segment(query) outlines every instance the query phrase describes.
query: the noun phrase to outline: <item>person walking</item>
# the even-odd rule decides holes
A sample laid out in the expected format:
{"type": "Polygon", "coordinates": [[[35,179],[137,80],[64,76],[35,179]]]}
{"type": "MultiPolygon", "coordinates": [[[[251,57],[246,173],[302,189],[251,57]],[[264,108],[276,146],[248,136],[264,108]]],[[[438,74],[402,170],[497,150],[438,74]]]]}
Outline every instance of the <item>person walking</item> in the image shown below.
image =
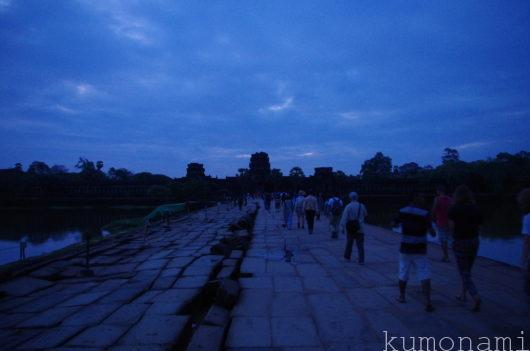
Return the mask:
{"type": "Polygon", "coordinates": [[[293,200],[290,195],[291,194],[285,193],[282,194],[283,213],[283,217],[284,221],[283,225],[284,229],[285,227],[289,230],[292,229],[292,217],[294,210],[294,205],[293,200]]]}
{"type": "Polygon", "coordinates": [[[474,283],[471,277],[471,273],[479,248],[479,232],[482,221],[482,217],[471,192],[468,187],[464,185],[460,185],[456,189],[453,195],[454,204],[449,210],[448,216],[449,222],[449,227],[453,236],[453,249],[457,264],[458,269],[462,280],[462,289],[460,294],[455,297],[463,303],[466,299],[467,292],[473,298],[474,304],[471,310],[475,312],[479,312],[481,305],[481,299],[474,283]]]}
{"type": "Polygon", "coordinates": [[[524,288],[528,298],[528,302],[530,303],[530,187],[521,191],[518,197],[518,201],[520,205],[523,212],[522,228],[521,232],[524,238],[523,243],[521,259],[521,268],[523,272],[524,280],[524,288]]]}
{"type": "Polygon", "coordinates": [[[264,195],[264,206],[267,211],[270,211],[271,206],[272,196],[269,192],[266,192],[264,195]]]}
{"type": "Polygon", "coordinates": [[[324,202],[325,204],[324,198],[322,193],[319,193],[317,197],[317,202],[318,206],[317,207],[316,220],[319,221],[322,214],[323,214],[324,210],[324,202]]]}
{"type": "Polygon", "coordinates": [[[411,203],[407,206],[399,210],[397,217],[394,222],[401,225],[401,239],[399,261],[399,296],[395,299],[400,303],[406,303],[406,289],[412,267],[420,280],[425,301],[425,310],[428,312],[434,311],[431,300],[431,276],[429,263],[427,257],[427,231],[431,236],[435,235],[428,209],[424,209],[424,200],[422,195],[418,194],[412,196],[411,203]]]}
{"type": "Polygon", "coordinates": [[[440,243],[442,249],[443,255],[441,260],[444,262],[450,262],[449,258],[448,247],[449,235],[450,237],[448,215],[449,209],[452,204],[452,198],[446,194],[445,186],[438,186],[437,189],[437,195],[434,200],[433,206],[431,212],[431,216],[435,224],[435,228],[437,237],[440,243]]]}
{"type": "Polygon", "coordinates": [[[325,208],[325,212],[329,215],[329,224],[331,232],[331,239],[338,239],[339,227],[343,207],[343,203],[341,199],[336,195],[332,197],[326,202],[325,208]]]}
{"type": "Polygon", "coordinates": [[[304,199],[303,204],[303,208],[304,212],[307,222],[308,230],[308,234],[313,234],[314,230],[314,225],[315,217],[318,211],[318,201],[316,197],[314,195],[312,191],[309,191],[308,196],[304,199]]]}
{"type": "Polygon", "coordinates": [[[305,222],[303,204],[305,199],[305,195],[304,191],[299,191],[299,194],[294,201],[295,206],[295,210],[297,217],[297,228],[301,228],[304,229],[305,227],[305,222]]]}
{"type": "Polygon", "coordinates": [[[343,232],[346,232],[347,240],[344,255],[345,259],[351,260],[351,256],[354,242],[356,243],[358,254],[358,263],[364,265],[365,258],[364,243],[364,222],[367,215],[367,211],[364,205],[358,201],[358,194],[352,191],[349,195],[350,202],[344,209],[340,222],[340,226],[343,232]]]}

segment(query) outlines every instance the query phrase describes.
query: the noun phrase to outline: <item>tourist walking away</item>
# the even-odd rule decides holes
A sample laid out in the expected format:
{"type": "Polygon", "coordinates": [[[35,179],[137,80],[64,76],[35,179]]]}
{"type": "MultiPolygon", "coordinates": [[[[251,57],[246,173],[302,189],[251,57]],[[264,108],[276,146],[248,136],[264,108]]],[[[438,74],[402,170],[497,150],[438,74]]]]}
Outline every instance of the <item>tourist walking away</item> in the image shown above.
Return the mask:
{"type": "Polygon", "coordinates": [[[280,211],[281,205],[281,194],[279,192],[275,192],[277,193],[274,193],[274,203],[275,209],[278,213],[280,211]]]}
{"type": "Polygon", "coordinates": [[[437,189],[437,196],[435,197],[431,213],[432,220],[434,221],[436,233],[442,249],[443,255],[441,260],[444,262],[449,262],[448,244],[450,235],[448,215],[449,209],[452,204],[452,198],[446,194],[445,186],[439,186],[437,189]]]}
{"type": "Polygon", "coordinates": [[[345,259],[351,260],[351,256],[354,242],[356,243],[358,254],[358,263],[363,265],[365,260],[364,241],[364,222],[367,215],[367,211],[364,205],[358,201],[358,194],[352,191],[349,195],[350,203],[345,207],[340,221],[340,225],[343,232],[346,232],[346,246],[344,254],[345,259]]]}
{"type": "Polygon", "coordinates": [[[295,200],[295,209],[297,217],[297,228],[305,228],[305,217],[304,213],[303,204],[305,199],[305,195],[304,191],[300,191],[299,194],[295,200]]]}
{"type": "Polygon", "coordinates": [[[463,185],[457,187],[454,193],[453,198],[454,203],[448,211],[449,224],[453,238],[453,249],[458,268],[462,281],[462,288],[461,293],[455,297],[462,302],[466,301],[467,292],[473,298],[474,304],[471,310],[477,312],[480,310],[481,300],[476,287],[472,279],[471,273],[479,248],[479,232],[482,221],[482,217],[471,192],[467,186],[463,185]]]}
{"type": "Polygon", "coordinates": [[[264,206],[267,211],[270,211],[272,198],[271,194],[267,192],[267,193],[264,194],[264,206]]]}
{"type": "Polygon", "coordinates": [[[315,217],[318,212],[318,201],[316,197],[314,195],[312,191],[309,191],[309,192],[308,196],[304,199],[303,206],[304,213],[307,221],[308,230],[308,234],[313,234],[314,230],[314,225],[315,217]]]}
{"type": "Polygon", "coordinates": [[[429,263],[427,257],[427,231],[434,237],[435,234],[429,213],[424,207],[425,202],[422,195],[412,195],[412,200],[409,205],[399,210],[395,223],[401,225],[401,239],[399,261],[399,296],[395,299],[400,303],[406,303],[406,289],[412,267],[414,268],[417,276],[421,282],[425,303],[425,310],[428,312],[434,311],[431,300],[431,276],[429,263]]]}
{"type": "Polygon", "coordinates": [[[341,199],[335,195],[329,199],[326,203],[325,210],[329,215],[329,223],[331,234],[331,239],[337,239],[339,232],[339,226],[343,207],[343,203],[341,199]]]}
{"type": "Polygon", "coordinates": [[[524,280],[524,288],[527,295],[528,301],[530,304],[530,188],[522,190],[518,197],[518,200],[524,215],[523,217],[522,224],[523,244],[521,260],[521,267],[523,272],[524,280]]]}
{"type": "Polygon", "coordinates": [[[292,217],[294,210],[294,205],[293,200],[290,195],[291,194],[284,193],[282,194],[283,212],[283,221],[284,219],[283,227],[288,229],[292,229],[292,217]]]}
{"type": "Polygon", "coordinates": [[[324,198],[322,193],[318,193],[320,194],[315,198],[317,198],[317,202],[318,206],[317,207],[316,220],[318,220],[319,221],[324,209],[324,202],[325,204],[324,198]]]}

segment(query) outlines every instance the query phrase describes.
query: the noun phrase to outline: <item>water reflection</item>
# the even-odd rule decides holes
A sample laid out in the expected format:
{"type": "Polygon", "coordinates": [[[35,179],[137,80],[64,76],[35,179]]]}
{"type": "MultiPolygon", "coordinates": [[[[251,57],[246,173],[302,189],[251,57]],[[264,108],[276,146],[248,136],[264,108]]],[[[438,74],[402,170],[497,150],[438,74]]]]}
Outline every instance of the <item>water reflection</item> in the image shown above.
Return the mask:
{"type": "MultiPolygon", "coordinates": [[[[481,231],[481,242],[479,252],[479,256],[487,257],[492,259],[512,265],[519,265],[522,242],[521,229],[522,214],[518,207],[515,196],[503,197],[483,196],[476,199],[483,214],[484,220],[484,224],[481,231]]],[[[390,228],[390,224],[397,214],[397,211],[407,203],[407,197],[403,196],[366,196],[360,199],[367,205],[369,215],[366,221],[372,224],[390,228]]],[[[428,200],[432,201],[432,197],[428,200]]]]}
{"type": "Polygon", "coordinates": [[[29,257],[51,252],[72,244],[80,242],[89,236],[93,240],[108,234],[100,229],[101,227],[115,220],[145,216],[151,211],[151,207],[122,209],[118,208],[78,209],[49,209],[27,210],[1,210],[0,215],[1,224],[0,229],[0,265],[20,259],[20,240],[27,240],[26,256],[29,257]]]}

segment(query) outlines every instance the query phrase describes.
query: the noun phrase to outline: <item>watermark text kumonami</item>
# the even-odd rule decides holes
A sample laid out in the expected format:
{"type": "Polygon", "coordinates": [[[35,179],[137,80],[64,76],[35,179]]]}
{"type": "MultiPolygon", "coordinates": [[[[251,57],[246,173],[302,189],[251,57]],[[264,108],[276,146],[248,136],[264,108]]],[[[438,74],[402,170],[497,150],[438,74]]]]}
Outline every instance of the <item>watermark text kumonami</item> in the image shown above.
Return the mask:
{"type": "Polygon", "coordinates": [[[384,343],[383,351],[477,351],[530,351],[526,342],[524,330],[520,332],[520,336],[490,336],[468,337],[464,336],[450,337],[406,336],[393,336],[389,335],[388,331],[383,331],[384,339],[384,343]]]}

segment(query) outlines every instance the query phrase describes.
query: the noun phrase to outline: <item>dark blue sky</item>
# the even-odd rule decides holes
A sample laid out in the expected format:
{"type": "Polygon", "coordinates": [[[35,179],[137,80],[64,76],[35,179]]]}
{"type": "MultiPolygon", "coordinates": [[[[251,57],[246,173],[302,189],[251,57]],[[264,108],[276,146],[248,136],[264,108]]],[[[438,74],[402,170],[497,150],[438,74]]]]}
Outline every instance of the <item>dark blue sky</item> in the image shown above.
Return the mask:
{"type": "Polygon", "coordinates": [[[314,166],[329,166],[357,175],[362,161],[379,151],[391,156],[395,164],[413,161],[423,164],[439,165],[443,147],[456,147],[465,161],[494,156],[501,151],[515,152],[530,148],[530,1],[522,1],[246,1],[44,1],[0,0],[0,168],[39,160],[72,168],[79,156],[104,161],[107,168],[111,166],[183,176],[187,162],[203,162],[209,175],[234,175],[239,167],[248,167],[248,154],[263,150],[270,154],[272,166],[287,172],[294,166],[300,166],[310,175],[314,166]]]}

